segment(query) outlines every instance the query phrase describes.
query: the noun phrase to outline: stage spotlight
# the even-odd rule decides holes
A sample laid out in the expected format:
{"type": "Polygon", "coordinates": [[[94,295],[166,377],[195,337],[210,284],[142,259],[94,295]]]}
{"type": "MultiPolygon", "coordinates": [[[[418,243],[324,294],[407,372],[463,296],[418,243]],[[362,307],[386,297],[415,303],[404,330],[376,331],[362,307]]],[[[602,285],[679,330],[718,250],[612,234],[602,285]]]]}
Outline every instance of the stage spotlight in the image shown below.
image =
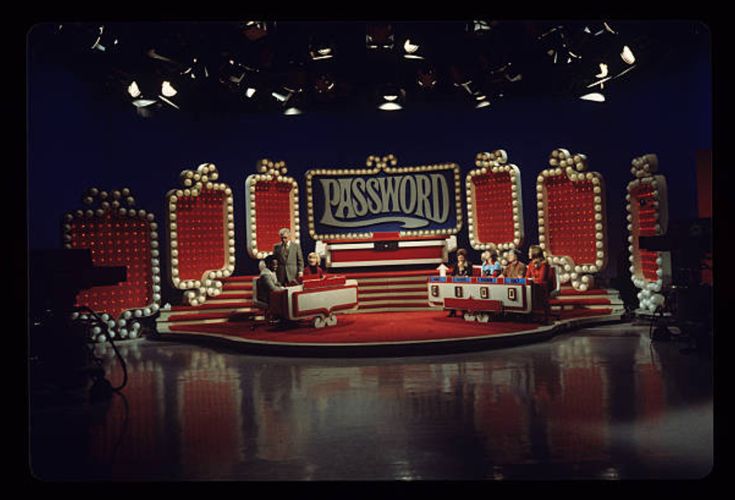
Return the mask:
{"type": "Polygon", "coordinates": [[[334,95],[336,84],[331,75],[327,74],[323,74],[318,76],[314,83],[314,89],[319,96],[324,96],[326,97],[334,95]]]}
{"type": "Polygon", "coordinates": [[[394,111],[403,109],[402,103],[405,99],[406,93],[404,89],[395,87],[388,85],[383,90],[381,97],[381,101],[378,106],[379,110],[389,111],[394,111]]]}
{"type": "Polygon", "coordinates": [[[407,59],[414,59],[423,60],[424,57],[417,53],[420,46],[417,44],[412,43],[410,39],[406,39],[403,46],[405,52],[403,57],[407,59]]]}
{"type": "Polygon", "coordinates": [[[147,107],[156,103],[157,102],[156,100],[146,99],[136,99],[132,101],[133,105],[138,108],[142,108],[147,107]]]}
{"type": "Polygon", "coordinates": [[[630,65],[634,64],[636,60],[634,55],[630,48],[626,45],[623,49],[620,55],[622,59],[626,64],[630,65]]]}
{"type": "Polygon", "coordinates": [[[298,115],[302,114],[302,112],[299,108],[295,107],[289,107],[291,108],[287,108],[284,112],[284,115],[298,115]]]}
{"type": "Polygon", "coordinates": [[[220,76],[220,81],[225,84],[237,88],[245,77],[246,69],[242,64],[236,63],[233,59],[229,59],[222,69],[220,76]]]}
{"type": "Polygon", "coordinates": [[[384,49],[391,50],[394,46],[394,38],[393,29],[390,24],[370,24],[367,26],[366,43],[368,49],[384,49]]]}
{"type": "Polygon", "coordinates": [[[600,93],[594,92],[595,93],[591,93],[580,96],[580,99],[589,101],[598,102],[605,102],[605,97],[604,95],[600,93]]]}
{"type": "Polygon", "coordinates": [[[245,94],[247,98],[252,98],[255,93],[256,93],[256,89],[251,87],[250,87],[246,89],[245,94]]]}
{"type": "Polygon", "coordinates": [[[481,100],[475,107],[476,109],[480,109],[482,108],[489,107],[490,106],[490,102],[487,100],[481,100]]]}
{"type": "Polygon", "coordinates": [[[113,37],[109,33],[105,34],[105,26],[103,25],[98,27],[98,35],[95,41],[91,47],[91,49],[100,51],[105,52],[108,48],[116,46],[118,43],[118,39],[113,37]]]}
{"type": "Polygon", "coordinates": [[[600,78],[604,78],[608,76],[608,65],[603,63],[599,63],[600,73],[596,74],[595,77],[600,78]]]}
{"type": "Polygon", "coordinates": [[[420,87],[427,89],[434,89],[437,83],[437,79],[433,68],[423,68],[418,70],[417,75],[417,82],[420,87]]]}
{"type": "Polygon", "coordinates": [[[285,93],[275,92],[275,91],[271,93],[271,94],[275,99],[283,103],[285,103],[290,98],[292,94],[289,92],[285,93]]]}
{"type": "Polygon", "coordinates": [[[310,53],[312,60],[316,61],[317,60],[329,59],[333,57],[332,48],[324,48],[323,49],[319,49],[310,53]]]}
{"type": "Polygon", "coordinates": [[[127,89],[128,93],[131,97],[136,98],[140,96],[141,92],[138,85],[136,81],[133,81],[128,87],[127,89]]]}
{"type": "Polygon", "coordinates": [[[537,40],[542,41],[546,47],[546,54],[553,59],[553,64],[558,64],[562,62],[570,64],[577,59],[582,59],[582,56],[572,51],[568,40],[567,29],[562,25],[558,25],[546,31],[539,36],[537,40]]]}
{"type": "Polygon", "coordinates": [[[149,49],[146,53],[147,56],[152,59],[156,60],[160,60],[166,62],[172,63],[176,63],[177,62],[173,60],[156,52],[156,50],[154,49],[149,49]]]}
{"type": "Polygon", "coordinates": [[[172,97],[176,95],[178,93],[176,89],[172,86],[171,82],[167,81],[163,81],[162,83],[161,90],[162,95],[166,97],[172,97]]]}
{"type": "Polygon", "coordinates": [[[192,62],[192,65],[182,72],[181,75],[189,75],[190,79],[203,78],[209,78],[209,73],[207,68],[201,60],[195,57],[192,62]]]}
{"type": "Polygon", "coordinates": [[[381,110],[388,111],[401,110],[402,106],[398,103],[394,102],[385,102],[380,104],[378,107],[381,110]]]}
{"type": "Polygon", "coordinates": [[[242,33],[248,40],[253,41],[259,40],[267,35],[267,26],[265,22],[261,21],[247,21],[243,23],[242,33]]]}
{"type": "Polygon", "coordinates": [[[481,35],[490,32],[498,23],[498,21],[474,20],[470,23],[468,23],[466,29],[476,35],[481,35]]]}
{"type": "Polygon", "coordinates": [[[330,59],[334,57],[334,49],[332,45],[326,42],[318,40],[312,40],[309,45],[309,54],[312,61],[314,61],[330,59]]]}

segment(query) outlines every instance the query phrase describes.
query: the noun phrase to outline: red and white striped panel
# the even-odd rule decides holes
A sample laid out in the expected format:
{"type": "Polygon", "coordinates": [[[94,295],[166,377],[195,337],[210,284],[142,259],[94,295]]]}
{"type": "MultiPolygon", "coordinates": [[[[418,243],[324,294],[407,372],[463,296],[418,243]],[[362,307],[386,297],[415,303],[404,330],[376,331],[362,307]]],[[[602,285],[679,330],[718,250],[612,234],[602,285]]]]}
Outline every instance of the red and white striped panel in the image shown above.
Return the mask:
{"type": "Polygon", "coordinates": [[[586,290],[593,286],[593,274],[603,270],[607,261],[605,203],[604,183],[601,174],[594,172],[585,172],[587,165],[586,155],[580,154],[571,155],[566,149],[556,149],[551,154],[549,161],[551,168],[543,170],[537,178],[537,204],[538,210],[539,244],[545,251],[551,263],[560,267],[565,271],[559,276],[562,283],[571,283],[575,289],[586,290]]]}
{"type": "Polygon", "coordinates": [[[384,240],[353,242],[327,242],[317,247],[324,252],[327,268],[364,267],[427,264],[439,264],[447,261],[450,245],[456,247],[456,237],[451,237],[443,240],[431,239],[421,239],[417,240],[401,239],[397,234],[395,240],[384,240]]]}
{"type": "Polygon", "coordinates": [[[641,310],[655,312],[657,307],[663,305],[665,300],[660,291],[671,283],[671,269],[670,252],[651,251],[639,248],[639,236],[659,236],[666,233],[668,224],[667,186],[665,176],[654,174],[659,163],[655,154],[648,154],[634,159],[632,163],[631,173],[637,178],[628,184],[626,197],[628,214],[629,252],[631,278],[636,287],[641,290],[638,295],[641,310]]]}
{"type": "Polygon", "coordinates": [[[524,232],[520,171],[516,165],[507,164],[507,153],[503,150],[497,150],[490,153],[479,153],[476,158],[476,169],[469,172],[466,179],[469,236],[471,246],[478,250],[484,250],[493,246],[501,250],[517,248],[522,244],[524,232]]]}
{"type": "Polygon", "coordinates": [[[263,158],[259,163],[258,174],[250,175],[246,180],[246,191],[247,195],[246,210],[247,248],[248,253],[252,258],[262,259],[273,252],[274,245],[281,242],[278,231],[282,228],[289,228],[294,241],[299,242],[300,236],[300,226],[298,204],[298,183],[291,177],[286,176],[287,168],[284,161],[274,162],[263,158]]]}
{"type": "MultiPolygon", "coordinates": [[[[129,189],[115,190],[109,193],[92,187],[82,199],[89,208],[67,213],[64,220],[63,231],[64,247],[70,249],[90,249],[93,265],[98,266],[126,267],[127,275],[125,281],[113,286],[98,286],[83,290],[76,297],[76,306],[86,306],[100,315],[107,325],[92,326],[88,332],[91,338],[101,342],[107,341],[107,337],[136,338],[140,333],[139,318],[153,316],[159,310],[161,295],[157,225],[154,221],[154,215],[142,209],[134,209],[135,201],[129,189]]],[[[87,314],[74,313],[71,319],[84,321],[90,319],[87,314]]]]}
{"type": "Polygon", "coordinates": [[[235,266],[234,209],[232,189],[224,183],[216,183],[219,174],[214,164],[202,164],[195,170],[183,170],[180,176],[182,186],[167,193],[169,229],[169,263],[172,285],[178,289],[187,291],[185,296],[191,305],[203,304],[209,297],[217,296],[222,290],[221,278],[231,276],[235,266]]]}

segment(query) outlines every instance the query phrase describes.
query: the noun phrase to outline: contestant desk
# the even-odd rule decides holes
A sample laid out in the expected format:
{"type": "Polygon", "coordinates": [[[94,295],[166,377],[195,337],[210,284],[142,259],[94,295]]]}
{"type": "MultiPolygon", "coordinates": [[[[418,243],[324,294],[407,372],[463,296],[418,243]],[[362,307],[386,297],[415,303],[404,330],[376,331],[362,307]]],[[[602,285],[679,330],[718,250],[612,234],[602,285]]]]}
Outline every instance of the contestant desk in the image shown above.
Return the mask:
{"type": "Polygon", "coordinates": [[[533,311],[534,303],[539,302],[538,292],[531,281],[524,278],[461,277],[437,276],[431,276],[427,284],[429,300],[431,305],[465,312],[465,319],[472,320],[487,321],[490,313],[502,313],[507,312],[527,314],[533,311]]]}
{"type": "Polygon", "coordinates": [[[315,327],[331,326],[337,323],[335,312],[355,309],[358,305],[358,285],[355,279],[347,279],[341,275],[330,275],[320,279],[305,279],[302,284],[289,286],[283,290],[271,292],[270,312],[290,320],[313,320],[315,327]]]}

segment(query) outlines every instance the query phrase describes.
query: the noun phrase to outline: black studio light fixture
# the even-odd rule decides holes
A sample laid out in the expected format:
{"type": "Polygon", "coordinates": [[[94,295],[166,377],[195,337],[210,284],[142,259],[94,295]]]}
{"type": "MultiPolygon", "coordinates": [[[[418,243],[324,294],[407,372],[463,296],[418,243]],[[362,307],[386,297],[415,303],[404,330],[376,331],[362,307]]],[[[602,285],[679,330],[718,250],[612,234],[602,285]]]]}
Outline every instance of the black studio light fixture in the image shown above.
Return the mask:
{"type": "MultiPolygon", "coordinates": [[[[49,60],[64,62],[83,78],[112,93],[146,117],[159,110],[212,113],[267,112],[295,115],[311,110],[362,110],[389,111],[405,110],[409,99],[414,109],[455,102],[466,109],[493,110],[504,96],[551,95],[597,103],[609,102],[611,86],[614,90],[643,64],[650,69],[651,60],[662,67],[661,54],[676,42],[676,27],[655,33],[655,26],[601,20],[579,21],[522,21],[474,20],[463,22],[431,23],[400,22],[328,23],[247,21],[206,23],[50,23],[41,32],[46,38],[35,48],[49,60]],[[388,81],[396,90],[383,89],[388,81]]],[[[674,64],[675,55],[665,63],[674,64]]]]}

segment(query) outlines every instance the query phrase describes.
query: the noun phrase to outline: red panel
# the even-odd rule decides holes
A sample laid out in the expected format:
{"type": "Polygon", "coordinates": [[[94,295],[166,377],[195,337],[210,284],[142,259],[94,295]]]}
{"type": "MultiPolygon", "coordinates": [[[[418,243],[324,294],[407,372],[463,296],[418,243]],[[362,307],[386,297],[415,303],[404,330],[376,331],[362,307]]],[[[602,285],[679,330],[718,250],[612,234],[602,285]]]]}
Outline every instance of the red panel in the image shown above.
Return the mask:
{"type": "MultiPolygon", "coordinates": [[[[654,197],[653,193],[654,189],[650,183],[641,183],[632,190],[630,202],[633,216],[632,222],[635,245],[638,246],[638,236],[653,236],[657,234],[655,227],[658,221],[655,217],[656,210],[652,208],[641,208],[641,201],[650,203],[654,197]]],[[[656,259],[660,256],[658,252],[640,249],[640,259],[639,264],[641,268],[644,279],[649,282],[654,282],[658,280],[656,259]]]]}
{"type": "Polygon", "coordinates": [[[272,181],[261,181],[256,183],[255,191],[257,238],[258,249],[262,251],[272,250],[275,244],[280,243],[279,230],[285,227],[290,229],[292,214],[291,199],[290,194],[293,187],[291,183],[272,181]]]}
{"type": "Polygon", "coordinates": [[[509,172],[500,172],[495,174],[491,173],[475,177],[472,181],[475,187],[475,202],[474,207],[477,238],[480,242],[512,242],[515,237],[513,221],[512,192],[509,172]]]}
{"type": "Polygon", "coordinates": [[[180,197],[177,204],[177,234],[179,257],[179,277],[183,280],[200,280],[206,271],[219,269],[225,266],[228,256],[225,233],[226,217],[226,196],[223,190],[211,190],[203,188],[199,196],[180,197]]]}
{"type": "Polygon", "coordinates": [[[312,289],[318,289],[344,285],[346,281],[346,277],[343,275],[331,275],[329,276],[325,276],[324,279],[305,279],[303,282],[303,290],[312,289]]]}
{"type": "Polygon", "coordinates": [[[504,309],[501,301],[493,300],[462,299],[457,298],[444,298],[444,307],[458,309],[474,311],[493,311],[500,312],[504,309]]]}
{"type": "Polygon", "coordinates": [[[84,305],[101,314],[106,313],[116,319],[125,310],[146,307],[153,302],[151,257],[151,230],[148,222],[141,219],[118,215],[108,211],[104,216],[81,220],[75,220],[70,223],[71,246],[76,249],[89,247],[94,266],[127,266],[127,280],[116,285],[95,287],[80,292],[76,298],[76,306],[84,305]]]}
{"type": "MultiPolygon", "coordinates": [[[[395,271],[362,272],[349,274],[346,275],[348,279],[373,278],[413,277],[419,278],[424,277],[433,276],[438,274],[438,270],[429,270],[403,271],[397,270],[395,271]]],[[[380,283],[365,282],[364,285],[374,285],[380,283]]]]}
{"type": "Polygon", "coordinates": [[[596,239],[593,183],[589,181],[572,182],[565,175],[548,177],[545,182],[547,197],[546,214],[547,244],[551,255],[569,256],[578,264],[587,264],[596,262],[596,239]]]}
{"type": "Polygon", "coordinates": [[[378,261],[383,260],[417,259],[434,258],[442,258],[442,247],[435,246],[429,247],[416,247],[400,248],[396,250],[378,251],[371,249],[339,250],[332,250],[331,257],[332,262],[378,261]]]}

